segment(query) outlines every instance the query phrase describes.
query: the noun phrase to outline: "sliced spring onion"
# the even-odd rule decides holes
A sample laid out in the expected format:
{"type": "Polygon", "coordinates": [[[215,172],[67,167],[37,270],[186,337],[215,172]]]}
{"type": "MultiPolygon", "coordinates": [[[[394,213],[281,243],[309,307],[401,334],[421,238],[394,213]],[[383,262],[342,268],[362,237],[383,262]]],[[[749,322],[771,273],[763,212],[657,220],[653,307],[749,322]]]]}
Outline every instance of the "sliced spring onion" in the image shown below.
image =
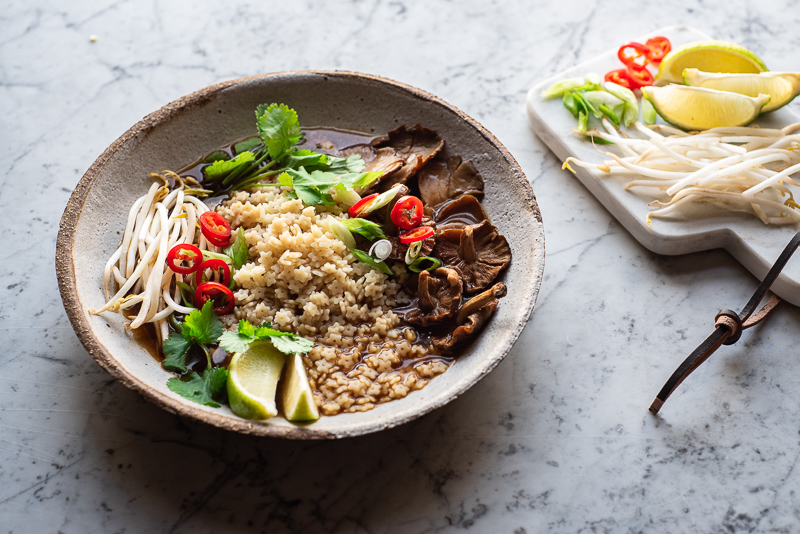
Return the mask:
{"type": "Polygon", "coordinates": [[[550,99],[563,96],[566,92],[571,91],[580,87],[586,83],[584,78],[580,77],[566,79],[559,82],[557,82],[541,93],[541,97],[545,99],[550,99]]]}
{"type": "Polygon", "coordinates": [[[202,250],[203,260],[204,261],[211,259],[216,259],[221,260],[230,265],[233,265],[233,260],[228,256],[224,254],[217,253],[206,250],[202,250]]]}
{"type": "Polygon", "coordinates": [[[386,239],[381,239],[373,244],[369,250],[369,255],[373,257],[379,261],[384,261],[391,255],[393,248],[391,242],[386,239]]]}
{"type": "Polygon", "coordinates": [[[408,269],[416,273],[422,272],[423,270],[432,271],[436,269],[442,265],[441,260],[433,257],[421,256],[408,265],[408,269]],[[425,263],[430,261],[431,265],[426,267],[425,263]]]}
{"type": "Polygon", "coordinates": [[[370,213],[388,204],[399,193],[401,184],[398,184],[385,192],[380,194],[375,198],[359,212],[363,215],[370,213]]]}
{"type": "MultiPolygon", "coordinates": [[[[604,90],[598,91],[588,91],[582,94],[583,98],[597,110],[601,105],[605,105],[612,109],[624,109],[624,102],[619,98],[604,90]]],[[[597,118],[601,118],[601,114],[599,113],[595,115],[597,118]]]]}
{"type": "Polygon", "coordinates": [[[648,125],[653,125],[656,121],[657,113],[654,107],[648,99],[644,98],[642,100],[642,115],[644,123],[648,125]]]}
{"type": "Polygon", "coordinates": [[[361,196],[356,191],[349,189],[342,183],[335,185],[334,192],[336,202],[344,207],[348,208],[354,205],[361,200],[361,196]]]}
{"type": "Polygon", "coordinates": [[[352,218],[339,221],[342,225],[350,231],[362,235],[371,241],[375,239],[385,239],[385,235],[379,225],[366,219],[356,218],[352,218]]]}
{"type": "Polygon", "coordinates": [[[392,275],[393,273],[386,263],[377,261],[368,254],[360,250],[354,248],[349,251],[359,260],[359,261],[366,264],[375,269],[379,270],[385,274],[392,275]]]}
{"type": "Polygon", "coordinates": [[[634,121],[638,119],[638,102],[634,93],[629,89],[614,83],[606,81],[603,86],[606,91],[607,91],[624,102],[624,111],[622,114],[622,122],[626,127],[631,125],[634,121]]]}
{"type": "Polygon", "coordinates": [[[412,264],[419,254],[422,248],[423,241],[419,241],[413,243],[409,245],[409,247],[406,252],[405,259],[405,263],[408,265],[412,264]]]}
{"type": "Polygon", "coordinates": [[[351,231],[338,220],[333,217],[329,217],[329,226],[331,230],[338,239],[343,242],[348,249],[355,249],[356,243],[351,231]]]}

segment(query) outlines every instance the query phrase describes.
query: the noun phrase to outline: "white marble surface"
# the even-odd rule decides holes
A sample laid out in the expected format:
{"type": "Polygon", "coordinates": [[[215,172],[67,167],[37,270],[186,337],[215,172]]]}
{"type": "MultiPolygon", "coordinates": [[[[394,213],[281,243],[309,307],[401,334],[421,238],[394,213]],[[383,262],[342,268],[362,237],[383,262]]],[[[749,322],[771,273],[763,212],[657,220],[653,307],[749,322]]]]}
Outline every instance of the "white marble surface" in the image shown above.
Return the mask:
{"type": "Polygon", "coordinates": [[[567,173],[528,128],[523,111],[525,92],[537,81],[633,37],[668,24],[684,23],[755,50],[773,70],[798,70],[800,11],[793,0],[764,3],[746,2],[572,2],[400,1],[215,3],[207,1],[98,2],[4,1],[0,14],[1,214],[0,283],[0,474],[0,529],[4,532],[452,532],[467,528],[475,532],[797,532],[800,527],[800,469],[798,332],[800,312],[787,304],[733,347],[724,347],[680,388],[657,418],[647,413],[648,404],[676,365],[709,333],[718,308],[740,308],[758,283],[727,254],[719,251],[664,258],[646,251],[567,173]],[[110,379],[78,343],[61,305],[52,264],[58,221],[74,185],[102,150],[137,120],[175,98],[209,84],[254,73],[305,68],[346,69],[386,76],[433,92],[479,120],[512,151],[531,180],[543,213],[547,239],[546,275],[532,319],[506,361],[459,400],[409,425],[363,438],[323,443],[281,442],[226,433],[168,415],[110,379]]]}

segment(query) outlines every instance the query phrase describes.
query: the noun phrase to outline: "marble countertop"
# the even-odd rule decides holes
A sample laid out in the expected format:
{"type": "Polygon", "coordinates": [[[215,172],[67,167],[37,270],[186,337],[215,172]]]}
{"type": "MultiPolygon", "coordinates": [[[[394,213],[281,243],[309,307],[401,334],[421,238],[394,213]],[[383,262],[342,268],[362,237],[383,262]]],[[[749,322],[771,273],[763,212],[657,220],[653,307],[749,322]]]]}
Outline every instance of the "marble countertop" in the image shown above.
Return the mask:
{"type": "Polygon", "coordinates": [[[1,213],[0,345],[0,528],[5,532],[403,532],[676,532],[795,532],[800,522],[800,487],[798,418],[800,310],[785,304],[734,346],[724,347],[683,384],[656,418],[646,409],[672,370],[710,331],[719,308],[741,308],[758,282],[725,251],[712,251],[676,257],[657,256],[640,246],[561,165],[528,128],[523,109],[525,93],[534,83],[635,36],[671,24],[686,24],[756,51],[773,70],[798,70],[800,11],[792,0],[764,3],[678,0],[671,3],[572,1],[563,2],[399,1],[217,3],[208,1],[140,2],[59,2],[6,2],[0,17],[1,213]],[[73,332],[60,302],[53,261],[59,218],[76,183],[102,150],[143,116],[174,99],[209,84],[255,73],[307,68],[352,70],[389,77],[434,93],[474,117],[496,135],[516,157],[533,185],[544,219],[547,250],[545,276],[532,318],[506,361],[458,400],[408,425],[360,438],[320,443],[288,442],[237,435],[171,416],[117,383],[90,358],[73,332]]]}

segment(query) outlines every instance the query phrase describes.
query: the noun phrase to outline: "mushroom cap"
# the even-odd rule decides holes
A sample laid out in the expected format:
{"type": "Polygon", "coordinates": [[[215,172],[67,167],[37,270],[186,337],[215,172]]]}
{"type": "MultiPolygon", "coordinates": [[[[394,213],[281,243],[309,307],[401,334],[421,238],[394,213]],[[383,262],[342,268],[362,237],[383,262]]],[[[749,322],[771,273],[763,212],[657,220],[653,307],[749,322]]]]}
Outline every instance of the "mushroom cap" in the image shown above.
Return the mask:
{"type": "Polygon", "coordinates": [[[464,226],[477,224],[489,219],[477,198],[470,194],[466,194],[444,203],[436,212],[435,218],[439,231],[452,228],[463,228],[464,226]]]}
{"type": "Polygon", "coordinates": [[[403,166],[404,160],[392,147],[376,148],[367,144],[359,144],[344,149],[339,152],[343,158],[353,154],[360,154],[365,163],[365,172],[381,172],[385,173],[366,189],[374,188],[381,182],[386,180],[403,166]]]}
{"type": "Polygon", "coordinates": [[[461,157],[457,155],[451,156],[445,159],[440,155],[424,167],[419,173],[418,182],[422,200],[426,205],[437,206],[449,200],[464,194],[471,194],[479,199],[483,197],[484,182],[478,171],[470,161],[462,161],[461,157]]]}
{"type": "Polygon", "coordinates": [[[432,272],[426,271],[419,272],[417,283],[417,296],[407,308],[400,313],[407,322],[421,326],[427,326],[444,321],[454,316],[460,304],[463,289],[461,277],[456,270],[443,267],[439,267],[432,272]]]}
{"type": "Polygon", "coordinates": [[[506,295],[507,291],[506,285],[501,282],[464,303],[458,313],[456,320],[458,326],[450,333],[444,336],[437,337],[432,340],[435,347],[444,351],[449,351],[467,342],[477,334],[483,328],[495,311],[499,303],[499,299],[506,295]]]}
{"type": "Polygon", "coordinates": [[[377,189],[382,192],[399,183],[405,184],[421,167],[439,153],[444,145],[444,140],[433,130],[418,125],[408,128],[402,125],[388,132],[387,136],[374,140],[373,144],[376,148],[391,147],[404,161],[404,165],[390,177],[377,185],[377,189]]]}
{"type": "Polygon", "coordinates": [[[476,225],[468,225],[461,228],[452,228],[439,232],[436,237],[436,244],[433,254],[447,266],[455,268],[461,273],[463,279],[465,291],[470,294],[484,289],[492,283],[502,270],[508,267],[511,261],[511,251],[507,241],[488,220],[476,225]]]}

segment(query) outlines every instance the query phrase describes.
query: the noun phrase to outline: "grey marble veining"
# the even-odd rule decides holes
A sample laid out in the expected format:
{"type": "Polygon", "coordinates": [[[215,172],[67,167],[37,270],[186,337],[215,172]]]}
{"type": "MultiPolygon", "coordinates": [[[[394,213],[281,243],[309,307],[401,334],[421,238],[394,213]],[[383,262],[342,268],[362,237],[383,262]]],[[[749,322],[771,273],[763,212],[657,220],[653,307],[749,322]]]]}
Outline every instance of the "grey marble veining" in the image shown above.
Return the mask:
{"type": "Polygon", "coordinates": [[[765,324],[747,332],[736,346],[724,347],[678,390],[657,419],[646,410],[671,370],[710,332],[717,309],[741,307],[758,283],[724,251],[663,258],[645,250],[623,230],[528,129],[522,108],[526,91],[535,82],[644,32],[671,24],[686,24],[754,49],[773,70],[798,70],[800,11],[792,0],[763,3],[678,0],[672,3],[618,2],[355,1],[351,2],[55,2],[4,2],[0,14],[0,160],[3,170],[0,193],[0,342],[5,349],[0,361],[0,529],[4,532],[458,532],[797,532],[800,528],[800,469],[798,309],[783,304],[765,324]],[[225,433],[169,415],[113,381],[83,350],[62,311],[52,260],[59,219],[75,183],[104,148],[140,118],[172,100],[211,83],[256,73],[305,68],[344,69],[386,76],[432,92],[471,114],[508,146],[531,180],[543,214],[547,240],[546,276],[531,320],[509,357],[485,379],[452,404],[404,427],[356,439],[327,443],[284,442],[225,433]]]}

